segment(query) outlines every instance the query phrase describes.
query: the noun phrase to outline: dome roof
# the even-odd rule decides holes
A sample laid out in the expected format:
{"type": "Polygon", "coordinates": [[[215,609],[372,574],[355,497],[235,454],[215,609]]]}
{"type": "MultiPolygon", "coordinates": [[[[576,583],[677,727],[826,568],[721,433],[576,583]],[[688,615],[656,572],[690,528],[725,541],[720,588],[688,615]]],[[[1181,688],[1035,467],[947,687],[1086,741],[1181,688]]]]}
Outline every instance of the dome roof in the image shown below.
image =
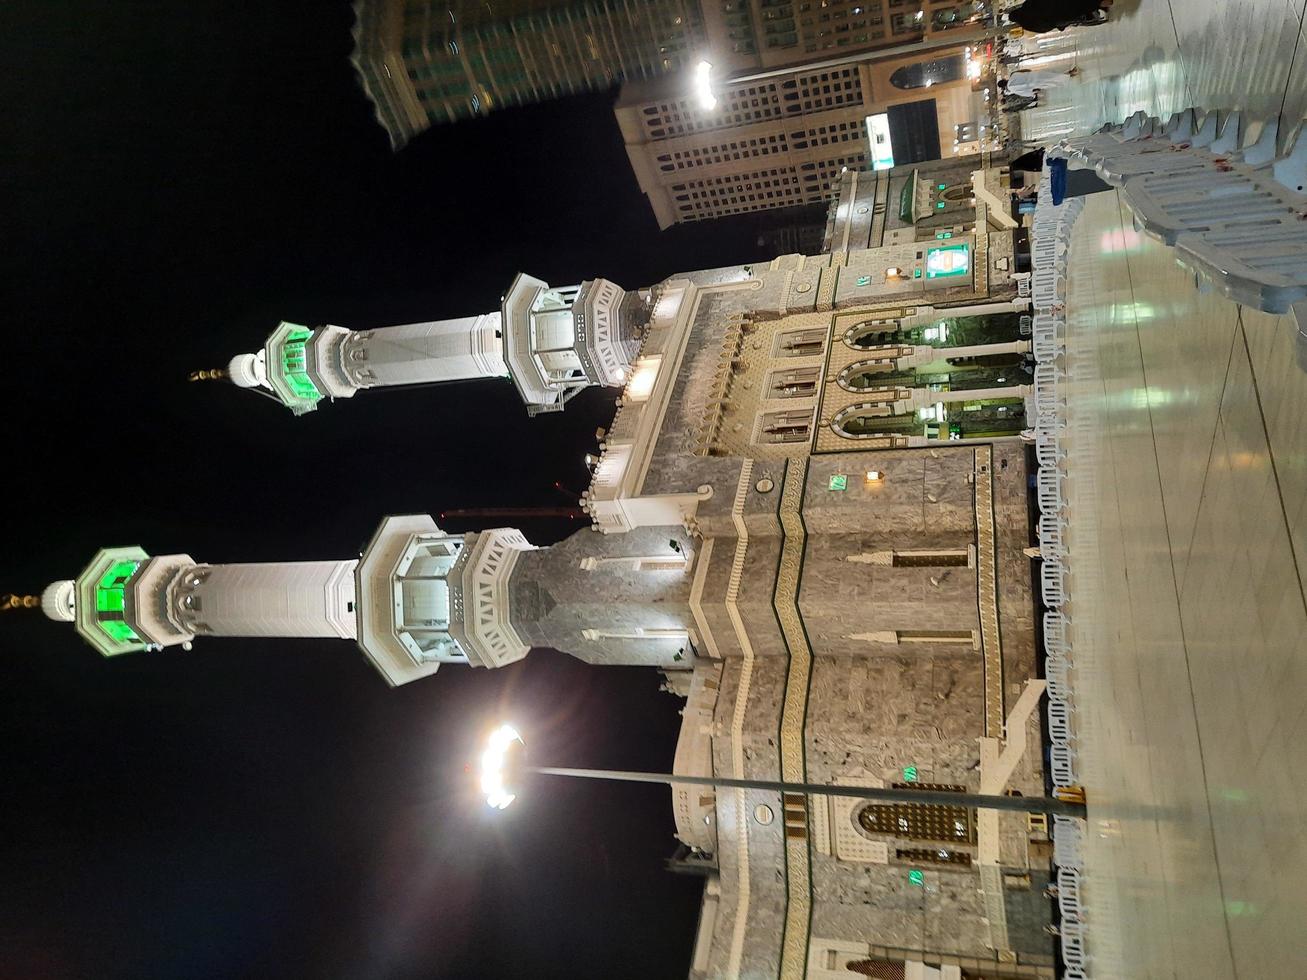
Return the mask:
{"type": "Polygon", "coordinates": [[[232,358],[228,364],[227,371],[230,380],[236,385],[243,388],[251,388],[261,386],[266,383],[266,373],[264,367],[262,352],[258,354],[239,354],[232,358]]]}
{"type": "Polygon", "coordinates": [[[46,587],[41,596],[41,609],[48,618],[55,621],[70,622],[75,619],[75,583],[71,580],[61,580],[52,583],[46,587]]]}

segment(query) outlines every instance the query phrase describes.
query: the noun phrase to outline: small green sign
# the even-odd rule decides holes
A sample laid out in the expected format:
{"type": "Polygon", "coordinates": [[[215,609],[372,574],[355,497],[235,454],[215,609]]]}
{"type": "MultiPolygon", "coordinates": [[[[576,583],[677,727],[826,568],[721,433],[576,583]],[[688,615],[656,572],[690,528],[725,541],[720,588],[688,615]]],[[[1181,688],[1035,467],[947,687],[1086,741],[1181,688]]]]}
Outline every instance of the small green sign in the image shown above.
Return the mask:
{"type": "Polygon", "coordinates": [[[848,483],[848,478],[846,474],[834,474],[830,476],[828,487],[830,491],[846,491],[848,483]]]}
{"type": "Polygon", "coordinates": [[[936,208],[941,210],[946,207],[946,202],[941,201],[936,204],[936,208]]]}
{"type": "Polygon", "coordinates": [[[857,278],[856,283],[857,286],[862,287],[869,285],[872,277],[864,275],[857,278]]]}
{"type": "Polygon", "coordinates": [[[937,189],[942,191],[947,189],[947,183],[937,183],[937,189]]]}
{"type": "Polygon", "coordinates": [[[924,873],[918,869],[913,869],[909,871],[908,879],[911,884],[919,886],[924,886],[924,873]]]}
{"type": "Polygon", "coordinates": [[[915,782],[918,778],[918,770],[916,766],[908,766],[903,769],[903,776],[905,781],[910,782],[915,782]]]}
{"type": "Polygon", "coordinates": [[[953,238],[953,233],[950,231],[940,231],[942,232],[937,232],[935,236],[937,240],[945,240],[953,238]]]}
{"type": "Polygon", "coordinates": [[[919,267],[913,269],[913,277],[914,279],[922,277],[922,269],[919,267]]]}

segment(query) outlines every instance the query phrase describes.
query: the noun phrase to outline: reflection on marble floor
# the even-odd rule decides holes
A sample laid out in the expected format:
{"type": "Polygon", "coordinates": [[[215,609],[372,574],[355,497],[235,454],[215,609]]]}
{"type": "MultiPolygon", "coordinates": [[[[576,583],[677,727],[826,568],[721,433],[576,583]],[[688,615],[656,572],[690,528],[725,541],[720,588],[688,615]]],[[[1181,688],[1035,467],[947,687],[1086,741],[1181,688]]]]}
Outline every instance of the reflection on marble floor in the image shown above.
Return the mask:
{"type": "Polygon", "coordinates": [[[1222,110],[1242,109],[1257,119],[1279,119],[1281,142],[1307,111],[1307,48],[1304,19],[1307,0],[1117,0],[1108,24],[1044,36],[1043,42],[1054,57],[1048,67],[1079,65],[1082,73],[1073,84],[1048,92],[1045,107],[1028,114],[1027,132],[1051,125],[1087,133],[1107,122],[1119,122],[1138,110],[1162,119],[1188,106],[1222,110]]]}
{"type": "Polygon", "coordinates": [[[1293,318],[1267,316],[1198,292],[1169,249],[1133,232],[1128,211],[1114,192],[1091,196],[1072,241],[1067,350],[1069,553],[1074,684],[1077,691],[1080,769],[1090,800],[1086,887],[1094,977],[1300,977],[1307,974],[1307,830],[1300,816],[1307,796],[1307,609],[1300,562],[1307,553],[1307,377],[1295,365],[1293,318]]]}

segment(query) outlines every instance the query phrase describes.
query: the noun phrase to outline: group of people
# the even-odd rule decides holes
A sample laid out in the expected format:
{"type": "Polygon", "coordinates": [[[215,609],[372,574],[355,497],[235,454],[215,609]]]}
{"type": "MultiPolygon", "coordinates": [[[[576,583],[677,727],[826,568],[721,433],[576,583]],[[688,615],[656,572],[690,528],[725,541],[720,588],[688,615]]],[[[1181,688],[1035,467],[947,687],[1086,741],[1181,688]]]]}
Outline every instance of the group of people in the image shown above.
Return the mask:
{"type": "MultiPolygon", "coordinates": [[[[1007,11],[1007,16],[1011,23],[1031,33],[1043,33],[1079,25],[1103,23],[1115,0],[1025,0],[1022,4],[1007,11]]],[[[998,82],[1001,98],[1000,107],[1007,112],[1015,112],[1036,105],[1041,93],[1064,84],[1080,72],[1076,66],[1067,71],[1036,70],[1019,67],[1020,57],[1003,56],[1001,63],[1018,65],[1006,79],[998,82]]]]}
{"type": "Polygon", "coordinates": [[[1025,0],[1021,5],[1008,11],[1008,19],[1014,24],[1032,33],[1044,33],[1073,26],[1100,24],[1106,20],[1114,0],[1025,0]]]}

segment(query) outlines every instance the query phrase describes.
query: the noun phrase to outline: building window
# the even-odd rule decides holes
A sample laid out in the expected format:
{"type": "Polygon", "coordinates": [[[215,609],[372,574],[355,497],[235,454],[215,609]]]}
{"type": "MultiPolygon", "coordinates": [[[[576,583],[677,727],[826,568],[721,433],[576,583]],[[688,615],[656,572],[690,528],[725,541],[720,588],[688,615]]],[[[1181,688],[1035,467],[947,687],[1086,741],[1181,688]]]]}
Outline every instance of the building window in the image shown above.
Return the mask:
{"type": "Polygon", "coordinates": [[[965,868],[970,868],[972,864],[972,857],[970,853],[963,851],[952,850],[945,848],[909,848],[896,850],[896,860],[902,863],[913,864],[929,864],[946,865],[965,868]]]}
{"type": "Polygon", "coordinates": [[[862,350],[903,342],[908,339],[908,334],[899,328],[899,321],[895,319],[877,319],[862,321],[845,331],[844,340],[849,347],[862,350]]]}
{"type": "Polygon", "coordinates": [[[891,420],[893,416],[893,408],[892,399],[895,393],[887,392],[885,404],[866,403],[853,406],[838,413],[832,421],[832,428],[842,436],[855,439],[872,438],[891,435],[887,428],[899,424],[891,420]]]}
{"type": "Polygon", "coordinates": [[[838,384],[847,390],[862,391],[871,388],[894,387],[895,366],[891,361],[879,362],[862,361],[843,369],[837,378],[838,384]]]}
{"type": "MultiPolygon", "coordinates": [[[[901,67],[890,76],[890,82],[894,87],[905,90],[932,86],[961,80],[965,74],[964,59],[960,54],[948,57],[919,62],[901,67]]],[[[895,15],[896,19],[901,15],[895,15]]]]}
{"type": "Polygon", "coordinates": [[[808,396],[815,394],[819,378],[819,368],[815,366],[776,371],[771,374],[768,384],[768,398],[794,398],[808,396]]]}
{"type": "Polygon", "coordinates": [[[777,356],[807,356],[820,354],[825,345],[826,333],[825,329],[813,329],[785,332],[778,337],[777,356]]]}
{"type": "Polygon", "coordinates": [[[897,643],[965,643],[975,645],[975,632],[971,630],[900,630],[896,632],[897,643]]]}
{"type": "Polygon", "coordinates": [[[765,444],[786,444],[807,442],[810,436],[812,412],[810,409],[766,413],[761,416],[758,438],[754,441],[765,444]]]}
{"type": "MultiPolygon", "coordinates": [[[[950,567],[971,567],[973,563],[973,552],[971,548],[950,550],[880,551],[864,552],[848,556],[845,560],[854,563],[885,567],[922,567],[927,568],[950,567]]],[[[898,642],[897,633],[888,638],[893,642],[898,642]]]]}
{"type": "Polygon", "coordinates": [[[970,554],[968,550],[950,550],[948,551],[897,551],[893,553],[892,562],[893,567],[966,567],[970,565],[970,554]]]}
{"type": "Polygon", "coordinates": [[[906,973],[906,964],[901,961],[892,961],[878,958],[857,960],[849,962],[845,968],[848,973],[869,978],[873,980],[904,980],[906,973]]]}
{"type": "MultiPolygon", "coordinates": [[[[965,844],[973,844],[975,839],[974,810],[963,806],[904,803],[900,804],[868,804],[857,814],[857,822],[860,828],[869,833],[889,836],[900,839],[965,844]]],[[[891,788],[964,793],[965,787],[957,784],[894,783],[891,788]]]]}

